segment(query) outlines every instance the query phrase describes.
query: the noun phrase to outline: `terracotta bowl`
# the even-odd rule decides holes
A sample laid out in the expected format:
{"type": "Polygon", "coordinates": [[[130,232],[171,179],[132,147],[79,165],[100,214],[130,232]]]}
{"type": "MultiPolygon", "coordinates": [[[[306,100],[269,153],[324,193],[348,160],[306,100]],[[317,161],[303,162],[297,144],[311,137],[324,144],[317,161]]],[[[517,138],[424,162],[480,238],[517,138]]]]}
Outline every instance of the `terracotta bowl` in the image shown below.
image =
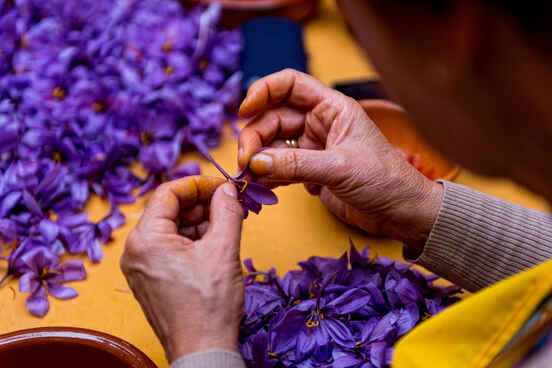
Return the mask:
{"type": "Polygon", "coordinates": [[[303,21],[311,17],[316,11],[319,0],[182,0],[184,4],[194,5],[198,3],[205,4],[209,4],[215,2],[221,4],[223,10],[222,15],[222,22],[225,26],[232,27],[236,26],[248,20],[262,16],[280,16],[289,18],[296,21],[303,21]]]}
{"type": "Polygon", "coordinates": [[[0,366],[16,368],[75,368],[156,368],[155,364],[143,353],[131,344],[113,336],[95,331],[77,328],[61,327],[47,327],[22,330],[0,336],[0,366]]]}
{"type": "Polygon", "coordinates": [[[370,117],[391,143],[400,150],[413,165],[426,176],[433,180],[438,179],[453,180],[458,174],[460,169],[459,166],[449,161],[440,154],[428,144],[419,134],[409,120],[405,111],[399,106],[391,102],[383,100],[360,100],[359,102],[370,117]]]}

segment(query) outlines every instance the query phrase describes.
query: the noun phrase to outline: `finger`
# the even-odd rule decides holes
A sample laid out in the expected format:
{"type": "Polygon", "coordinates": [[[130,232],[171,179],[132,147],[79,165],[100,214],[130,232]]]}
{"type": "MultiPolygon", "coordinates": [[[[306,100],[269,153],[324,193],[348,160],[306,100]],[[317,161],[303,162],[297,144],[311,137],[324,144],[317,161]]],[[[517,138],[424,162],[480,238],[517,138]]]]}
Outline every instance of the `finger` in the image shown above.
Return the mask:
{"type": "Polygon", "coordinates": [[[252,158],[250,162],[250,169],[257,176],[272,180],[281,181],[310,183],[322,185],[335,186],[347,178],[348,172],[344,170],[345,164],[345,159],[340,153],[327,151],[299,149],[273,149],[271,148],[256,154],[252,158]]]}
{"type": "Polygon", "coordinates": [[[207,219],[208,219],[208,211],[209,207],[208,204],[199,203],[191,207],[182,208],[180,212],[179,221],[180,226],[196,225],[207,219]]]}
{"type": "Polygon", "coordinates": [[[267,108],[284,100],[288,103],[293,106],[310,109],[315,106],[333,91],[327,87],[321,82],[310,76],[292,69],[285,69],[285,70],[269,75],[257,81],[250,86],[245,99],[240,107],[239,113],[240,117],[245,118],[251,117],[267,108]]]}
{"type": "Polygon", "coordinates": [[[279,106],[271,109],[261,114],[244,127],[240,133],[238,141],[238,162],[240,167],[244,167],[251,155],[262,147],[269,145],[278,138],[289,138],[300,135],[303,131],[305,120],[305,113],[286,106],[279,106]]]}
{"type": "Polygon", "coordinates": [[[227,246],[232,254],[239,254],[239,248],[241,237],[241,231],[244,213],[242,208],[237,199],[237,190],[234,185],[227,183],[216,190],[211,201],[210,216],[210,221],[208,230],[204,237],[208,241],[205,243],[215,246],[227,246]]]}
{"type": "Polygon", "coordinates": [[[202,222],[196,225],[185,226],[180,228],[179,230],[179,234],[191,240],[197,240],[203,237],[207,230],[209,223],[208,221],[202,221],[202,222]]]}
{"type": "Polygon", "coordinates": [[[139,224],[142,227],[147,227],[151,224],[155,224],[155,220],[167,220],[173,222],[175,227],[181,208],[193,207],[198,203],[207,203],[211,196],[212,191],[225,182],[224,179],[204,176],[191,176],[185,178],[165,183],[158,187],[150,198],[147,204],[139,224]]]}

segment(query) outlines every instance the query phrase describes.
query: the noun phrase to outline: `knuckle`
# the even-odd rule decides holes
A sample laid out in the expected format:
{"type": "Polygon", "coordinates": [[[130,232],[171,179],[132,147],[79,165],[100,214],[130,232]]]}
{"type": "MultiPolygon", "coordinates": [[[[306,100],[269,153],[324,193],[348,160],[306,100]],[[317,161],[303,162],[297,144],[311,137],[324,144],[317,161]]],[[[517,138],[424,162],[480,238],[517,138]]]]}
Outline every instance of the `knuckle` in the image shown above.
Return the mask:
{"type": "Polygon", "coordinates": [[[146,250],[144,244],[144,240],[137,230],[133,229],[128,236],[126,241],[125,252],[125,261],[129,257],[136,258],[140,258],[144,254],[146,250]]]}
{"type": "Polygon", "coordinates": [[[158,187],[155,191],[156,197],[161,197],[167,194],[171,189],[171,185],[169,182],[165,182],[158,186],[158,187]]]}
{"type": "Polygon", "coordinates": [[[294,149],[292,149],[287,151],[282,160],[283,168],[284,171],[283,176],[291,180],[296,180],[298,176],[299,169],[301,164],[300,159],[294,149]]]}

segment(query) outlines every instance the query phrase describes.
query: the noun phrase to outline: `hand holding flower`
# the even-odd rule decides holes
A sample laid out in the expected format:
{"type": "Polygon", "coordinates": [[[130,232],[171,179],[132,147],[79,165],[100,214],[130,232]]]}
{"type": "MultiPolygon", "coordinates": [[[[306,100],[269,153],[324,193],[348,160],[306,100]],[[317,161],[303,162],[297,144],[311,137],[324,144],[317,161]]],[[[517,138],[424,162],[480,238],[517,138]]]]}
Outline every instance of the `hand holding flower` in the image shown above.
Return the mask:
{"type": "Polygon", "coordinates": [[[145,314],[164,347],[170,362],[185,354],[216,348],[237,351],[238,328],[244,302],[244,291],[242,271],[239,255],[243,211],[238,201],[236,188],[222,179],[200,176],[193,176],[163,184],[154,192],[138,224],[128,237],[125,252],[121,260],[121,267],[135,296],[140,303],[145,314]]]}
{"type": "Polygon", "coordinates": [[[268,76],[252,84],[240,109],[240,115],[244,118],[253,118],[240,134],[238,159],[241,168],[250,160],[250,169],[256,176],[259,183],[274,187],[278,185],[303,182],[311,194],[319,194],[324,204],[340,219],[371,233],[385,235],[413,244],[423,244],[430,230],[440,204],[442,193],[442,186],[429,180],[407,163],[381,133],[356,101],[330,88],[308,75],[289,69],[268,76]],[[290,138],[296,138],[300,148],[287,148],[284,141],[290,138]],[[255,154],[262,146],[269,148],[260,153],[255,154]]]}

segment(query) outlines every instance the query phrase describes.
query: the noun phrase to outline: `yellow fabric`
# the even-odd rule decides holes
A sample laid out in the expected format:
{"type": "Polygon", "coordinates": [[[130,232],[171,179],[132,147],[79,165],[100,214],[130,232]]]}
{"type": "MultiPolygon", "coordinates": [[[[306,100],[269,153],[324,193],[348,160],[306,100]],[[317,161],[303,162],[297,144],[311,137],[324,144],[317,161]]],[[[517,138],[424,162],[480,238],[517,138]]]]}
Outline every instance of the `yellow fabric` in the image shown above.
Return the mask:
{"type": "MultiPolygon", "coordinates": [[[[124,227],[115,231],[113,242],[104,247],[104,259],[100,264],[94,265],[85,260],[88,276],[87,281],[72,283],[80,294],[78,298],[61,302],[50,297],[51,310],[42,320],[31,316],[25,309],[25,294],[17,292],[14,300],[10,287],[18,290],[18,283],[13,280],[0,286],[0,334],[26,328],[46,326],[71,326],[94,329],[115,335],[128,341],[142,350],[161,368],[168,366],[162,348],[148,324],[139,306],[131,295],[119,267],[119,260],[127,234],[136,223],[145,203],[146,197],[132,205],[122,206],[128,222],[124,227]]],[[[348,235],[360,246],[370,245],[374,253],[401,260],[401,244],[387,239],[373,239],[342,224],[329,214],[317,198],[307,194],[301,185],[277,189],[280,205],[266,207],[259,216],[251,215],[244,225],[242,248],[242,258],[252,257],[257,267],[264,270],[274,265],[281,274],[296,267],[297,262],[314,255],[337,257],[348,248],[348,235]]],[[[374,77],[375,73],[347,31],[333,0],[323,0],[318,16],[306,25],[305,38],[312,73],[328,85],[336,81],[374,77]]],[[[456,181],[474,188],[535,209],[545,209],[547,204],[543,200],[507,180],[486,179],[463,171],[456,181]]],[[[234,139],[227,134],[225,142],[212,153],[220,164],[229,169],[236,168],[237,147],[234,139]]],[[[87,209],[95,220],[108,212],[108,204],[94,197],[87,209]]],[[[202,170],[209,175],[219,175],[212,166],[202,160],[202,170]]],[[[186,155],[183,160],[199,157],[192,155],[186,155]]],[[[4,264],[0,262],[0,273],[5,271],[4,264]]]]}
{"type": "MultiPolygon", "coordinates": [[[[400,368],[473,368],[488,367],[522,327],[542,301],[552,291],[552,260],[541,265],[503,281],[469,297],[435,317],[424,322],[403,338],[396,346],[393,367],[400,368]]],[[[525,354],[535,340],[536,332],[544,323],[536,325],[530,335],[513,346],[496,362],[495,367],[509,367],[525,354]]],[[[549,322],[546,318],[543,322],[549,322]]]]}

